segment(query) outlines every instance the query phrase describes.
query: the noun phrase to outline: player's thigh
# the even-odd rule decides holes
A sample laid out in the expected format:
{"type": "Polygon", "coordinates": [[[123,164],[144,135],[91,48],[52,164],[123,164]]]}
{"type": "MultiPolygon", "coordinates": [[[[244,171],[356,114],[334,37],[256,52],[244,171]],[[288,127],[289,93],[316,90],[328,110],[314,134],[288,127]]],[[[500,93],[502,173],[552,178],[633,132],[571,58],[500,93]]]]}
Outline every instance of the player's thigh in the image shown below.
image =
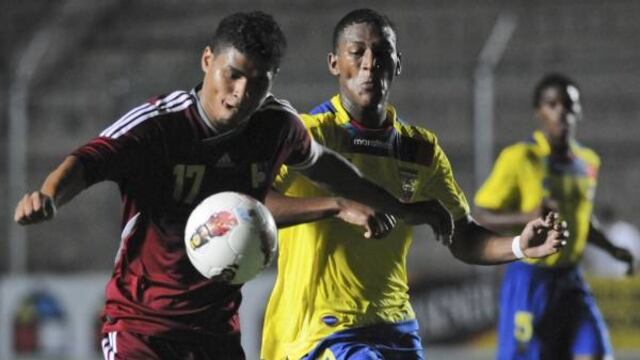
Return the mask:
{"type": "Polygon", "coordinates": [[[584,355],[574,355],[573,358],[573,360],[612,360],[612,357],[607,357],[603,355],[598,356],[584,355]]]}
{"type": "Polygon", "coordinates": [[[340,344],[335,344],[323,350],[320,355],[314,359],[306,359],[309,360],[383,360],[385,359],[381,353],[374,348],[365,344],[349,343],[338,343],[340,344]]]}
{"type": "Polygon", "coordinates": [[[163,355],[157,347],[152,344],[148,336],[127,332],[114,332],[104,333],[101,343],[103,354],[105,360],[136,359],[140,359],[159,360],[163,359],[163,355]]]}
{"type": "Polygon", "coordinates": [[[222,336],[204,341],[188,342],[127,332],[111,332],[103,336],[102,345],[104,360],[177,360],[181,359],[200,360],[245,360],[245,355],[241,346],[239,335],[222,336]]]}
{"type": "MultiPolygon", "coordinates": [[[[189,359],[214,360],[245,360],[245,354],[240,342],[240,334],[229,334],[227,335],[220,336],[213,339],[199,342],[198,347],[192,347],[193,357],[189,359]]],[[[188,351],[191,349],[187,348],[184,350],[188,351]]]]}
{"type": "Polygon", "coordinates": [[[345,343],[336,343],[326,348],[314,359],[305,358],[305,360],[423,360],[423,349],[418,350],[394,348],[375,344],[351,342],[345,343]]]}
{"type": "Polygon", "coordinates": [[[612,348],[610,342],[607,328],[603,318],[593,301],[587,301],[582,308],[583,310],[577,324],[572,347],[572,351],[575,359],[604,359],[611,358],[612,352],[612,348]]]}
{"type": "Polygon", "coordinates": [[[534,274],[527,264],[515,264],[508,267],[504,277],[500,295],[500,305],[498,327],[498,339],[497,360],[510,360],[525,353],[534,357],[539,353],[539,342],[536,335],[536,325],[546,306],[546,294],[534,296],[532,290],[537,288],[532,284],[536,281],[534,274]],[[534,303],[533,298],[539,300],[534,303]]]}

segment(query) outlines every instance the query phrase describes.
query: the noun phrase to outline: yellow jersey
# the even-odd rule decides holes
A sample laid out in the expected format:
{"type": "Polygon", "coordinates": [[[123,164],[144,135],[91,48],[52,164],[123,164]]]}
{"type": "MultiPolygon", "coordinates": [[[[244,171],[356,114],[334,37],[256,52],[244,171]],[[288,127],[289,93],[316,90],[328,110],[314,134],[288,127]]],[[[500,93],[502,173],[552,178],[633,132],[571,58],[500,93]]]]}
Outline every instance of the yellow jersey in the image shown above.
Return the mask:
{"type": "Polygon", "coordinates": [[[600,164],[599,158],[595,152],[575,142],[571,143],[569,159],[557,160],[550,156],[551,150],[547,139],[541,131],[536,131],[530,140],[514,144],[504,149],[499,156],[489,177],[476,194],[474,203],[479,207],[495,211],[514,212],[530,212],[539,207],[545,198],[553,199],[558,205],[561,219],[567,221],[570,234],[566,247],[562,251],[542,259],[525,259],[528,263],[551,267],[573,265],[579,261],[586,245],[597,182],[597,176],[600,164]]]}
{"type": "MultiPolygon", "coordinates": [[[[406,258],[412,239],[411,227],[400,221],[391,233],[383,239],[365,239],[361,228],[343,222],[337,219],[327,219],[283,229],[279,234],[278,276],[265,315],[261,357],[268,360],[299,359],[312,349],[320,340],[340,330],[378,323],[398,322],[416,318],[409,302],[406,265],[406,258]]],[[[469,208],[466,198],[454,178],[450,164],[435,135],[424,129],[406,124],[398,120],[394,106],[387,107],[387,126],[381,129],[368,129],[351,119],[337,95],[308,114],[301,115],[303,122],[316,141],[340,153],[362,171],[364,175],[396,196],[407,201],[419,201],[437,198],[447,207],[456,220],[469,215],[469,208]]],[[[295,172],[283,167],[274,185],[286,195],[297,197],[312,197],[329,195],[295,172]]]]}

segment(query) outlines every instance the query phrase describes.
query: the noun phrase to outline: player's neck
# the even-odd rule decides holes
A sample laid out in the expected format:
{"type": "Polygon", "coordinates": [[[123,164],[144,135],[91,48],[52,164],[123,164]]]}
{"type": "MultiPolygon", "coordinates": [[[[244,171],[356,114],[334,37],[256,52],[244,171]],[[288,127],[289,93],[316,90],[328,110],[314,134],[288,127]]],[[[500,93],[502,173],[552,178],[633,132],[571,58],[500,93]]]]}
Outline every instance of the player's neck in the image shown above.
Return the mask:
{"type": "Polygon", "coordinates": [[[543,132],[546,138],[550,148],[550,152],[553,157],[560,158],[566,158],[570,156],[571,152],[571,138],[555,138],[551,136],[547,132],[543,132]]]}
{"type": "Polygon", "coordinates": [[[219,131],[219,127],[214,120],[212,116],[213,111],[210,109],[210,105],[203,101],[202,90],[198,90],[196,94],[198,99],[198,105],[201,110],[201,116],[203,121],[207,123],[207,124],[213,131],[217,132],[219,131]]]}
{"type": "Polygon", "coordinates": [[[386,106],[379,104],[378,106],[369,108],[363,108],[343,99],[342,104],[344,108],[349,115],[351,119],[368,128],[381,128],[387,126],[386,110],[386,106]]]}
{"type": "Polygon", "coordinates": [[[551,155],[557,158],[566,158],[570,157],[570,146],[569,142],[560,141],[555,143],[551,142],[550,143],[551,155]]]}

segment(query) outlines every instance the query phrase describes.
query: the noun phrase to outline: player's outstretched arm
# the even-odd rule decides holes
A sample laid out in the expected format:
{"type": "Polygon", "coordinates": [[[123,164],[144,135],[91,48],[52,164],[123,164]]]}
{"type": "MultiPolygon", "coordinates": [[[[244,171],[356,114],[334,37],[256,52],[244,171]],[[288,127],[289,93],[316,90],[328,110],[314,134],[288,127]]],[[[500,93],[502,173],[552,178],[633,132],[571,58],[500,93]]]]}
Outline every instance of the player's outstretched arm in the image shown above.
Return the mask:
{"type": "Polygon", "coordinates": [[[453,242],[450,246],[450,250],[455,257],[467,263],[483,265],[491,265],[509,262],[525,257],[530,258],[541,258],[556,253],[565,245],[568,234],[565,222],[559,222],[557,213],[551,212],[544,219],[540,218],[530,221],[518,237],[507,237],[501,236],[478,224],[473,219],[467,218],[456,221],[453,242]]]}
{"type": "Polygon", "coordinates": [[[618,260],[627,263],[628,266],[627,271],[627,275],[633,275],[635,271],[634,266],[634,258],[632,253],[628,249],[616,246],[612,243],[600,228],[599,222],[593,217],[590,222],[590,226],[587,241],[592,244],[602,249],[618,260]]]}
{"type": "Polygon", "coordinates": [[[488,209],[480,207],[476,208],[474,212],[474,218],[483,226],[497,232],[508,232],[515,228],[523,228],[527,223],[540,217],[544,217],[550,212],[558,212],[558,206],[556,200],[545,198],[536,209],[529,212],[507,211],[497,211],[492,209],[488,209]]]}
{"type": "Polygon", "coordinates": [[[412,203],[403,203],[385,189],[366,179],[361,172],[340,155],[329,149],[323,147],[317,159],[311,167],[302,170],[303,174],[315,182],[326,188],[331,192],[352,200],[365,204],[382,212],[391,214],[400,218],[411,224],[430,224],[438,236],[443,238],[444,243],[448,243],[453,229],[453,222],[449,213],[438,201],[427,201],[412,203]]]}
{"type": "Polygon", "coordinates": [[[55,215],[56,209],[70,200],[86,187],[82,165],[78,159],[73,156],[68,156],[55,170],[48,175],[40,190],[25,194],[23,198],[19,201],[15,209],[14,220],[21,225],[26,225],[33,224],[52,219],[55,215]]]}
{"type": "Polygon", "coordinates": [[[341,197],[317,197],[313,198],[293,197],[286,196],[274,190],[270,190],[267,195],[265,203],[271,212],[280,228],[319,220],[334,217],[338,218],[346,222],[364,228],[364,238],[380,238],[385,236],[395,227],[396,219],[391,215],[377,212],[370,207],[341,197]]]}

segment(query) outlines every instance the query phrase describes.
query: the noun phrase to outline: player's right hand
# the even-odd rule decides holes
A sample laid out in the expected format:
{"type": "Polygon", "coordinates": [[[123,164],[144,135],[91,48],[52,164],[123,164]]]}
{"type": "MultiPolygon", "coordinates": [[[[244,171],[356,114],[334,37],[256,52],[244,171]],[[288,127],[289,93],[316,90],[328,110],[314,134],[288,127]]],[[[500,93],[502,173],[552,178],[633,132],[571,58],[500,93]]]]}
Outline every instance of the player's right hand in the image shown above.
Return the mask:
{"type": "Polygon", "coordinates": [[[530,221],[525,227],[520,236],[520,246],[525,256],[529,258],[542,258],[558,252],[567,244],[567,239],[569,235],[566,221],[559,221],[559,213],[551,211],[544,218],[540,218],[530,221]]]}
{"type": "Polygon", "coordinates": [[[34,224],[51,219],[55,216],[56,208],[54,201],[51,197],[39,191],[36,191],[31,193],[25,194],[23,198],[18,202],[14,215],[14,221],[22,225],[34,224]]]}
{"type": "Polygon", "coordinates": [[[425,224],[430,225],[436,237],[436,240],[441,242],[447,246],[451,245],[454,228],[454,221],[448,210],[438,199],[405,204],[405,212],[402,217],[405,222],[412,225],[425,224]]]}
{"type": "Polygon", "coordinates": [[[381,238],[386,236],[395,226],[397,222],[394,216],[389,214],[377,212],[369,206],[350,200],[339,197],[338,202],[340,210],[336,216],[346,222],[355,225],[363,227],[365,229],[364,238],[381,238]]]}

